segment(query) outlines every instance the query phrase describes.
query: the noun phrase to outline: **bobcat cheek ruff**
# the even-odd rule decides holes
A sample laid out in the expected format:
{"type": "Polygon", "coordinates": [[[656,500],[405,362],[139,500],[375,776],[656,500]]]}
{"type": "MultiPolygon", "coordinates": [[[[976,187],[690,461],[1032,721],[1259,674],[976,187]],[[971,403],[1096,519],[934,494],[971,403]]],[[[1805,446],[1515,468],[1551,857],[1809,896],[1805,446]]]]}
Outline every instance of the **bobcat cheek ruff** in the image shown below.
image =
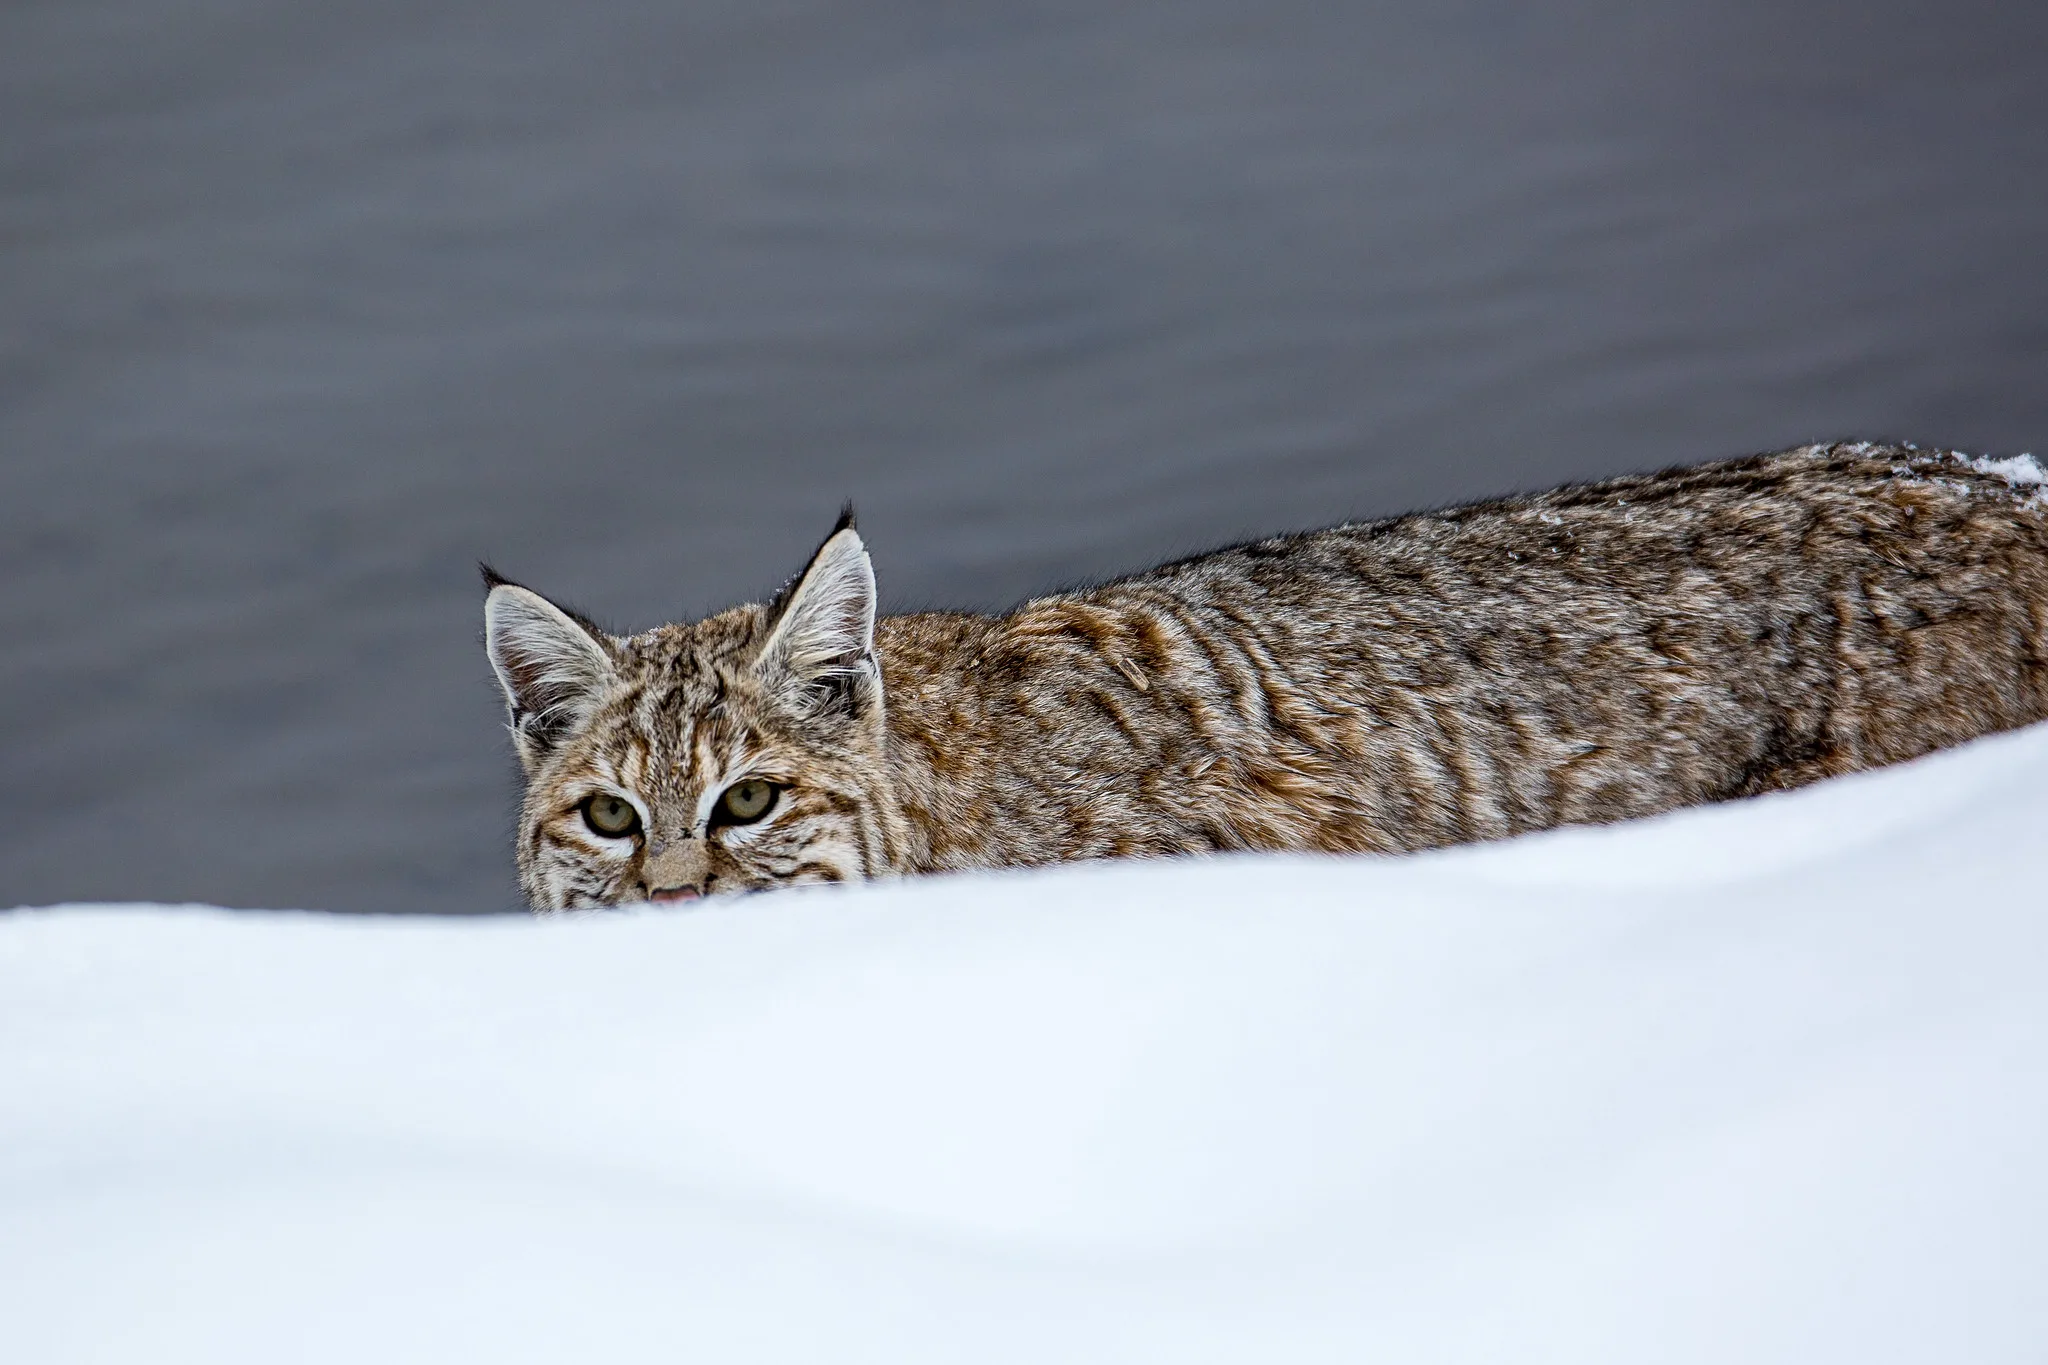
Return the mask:
{"type": "Polygon", "coordinates": [[[486,638],[527,782],[516,852],[525,893],[539,911],[608,905],[673,892],[647,851],[701,839],[700,895],[938,870],[1236,849],[1399,852],[1574,823],[1611,821],[1786,787],[1903,759],[2048,716],[2048,503],[2034,464],[1859,443],[1817,446],[1248,543],[1086,590],[1035,599],[1000,617],[938,613],[878,618],[871,560],[849,513],[775,600],[620,639],[487,570],[486,638]],[[599,838],[584,813],[600,797],[605,825],[634,832],[599,838]]]}

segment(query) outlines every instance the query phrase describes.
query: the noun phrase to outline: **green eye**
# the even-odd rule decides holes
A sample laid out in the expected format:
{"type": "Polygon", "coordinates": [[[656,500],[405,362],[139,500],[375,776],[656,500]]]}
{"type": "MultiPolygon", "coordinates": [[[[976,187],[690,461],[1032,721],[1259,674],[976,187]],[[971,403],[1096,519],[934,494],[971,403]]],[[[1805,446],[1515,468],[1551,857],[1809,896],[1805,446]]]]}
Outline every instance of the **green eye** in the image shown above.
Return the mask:
{"type": "Polygon", "coordinates": [[[727,788],[720,798],[713,823],[750,824],[764,817],[774,805],[779,788],[774,784],[762,779],[746,779],[727,788]]]}
{"type": "Polygon", "coordinates": [[[640,823],[637,811],[630,803],[614,795],[600,793],[587,798],[582,808],[585,821],[592,831],[606,838],[621,838],[636,832],[640,823]]]}

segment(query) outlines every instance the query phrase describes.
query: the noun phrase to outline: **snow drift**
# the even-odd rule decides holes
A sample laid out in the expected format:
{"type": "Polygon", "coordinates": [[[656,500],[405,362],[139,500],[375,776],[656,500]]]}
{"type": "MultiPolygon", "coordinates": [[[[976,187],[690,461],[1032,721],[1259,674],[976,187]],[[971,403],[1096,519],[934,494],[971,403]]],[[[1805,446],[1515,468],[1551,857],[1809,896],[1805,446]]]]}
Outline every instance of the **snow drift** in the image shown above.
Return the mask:
{"type": "Polygon", "coordinates": [[[2042,1361],[2048,1350],[2048,989],[2048,730],[2030,731],[1817,789],[1648,821],[1391,862],[1248,858],[982,876],[554,922],[365,920],[142,907],[71,908],[0,915],[0,1355],[10,1362],[131,1361],[1577,1361],[2042,1361]]]}

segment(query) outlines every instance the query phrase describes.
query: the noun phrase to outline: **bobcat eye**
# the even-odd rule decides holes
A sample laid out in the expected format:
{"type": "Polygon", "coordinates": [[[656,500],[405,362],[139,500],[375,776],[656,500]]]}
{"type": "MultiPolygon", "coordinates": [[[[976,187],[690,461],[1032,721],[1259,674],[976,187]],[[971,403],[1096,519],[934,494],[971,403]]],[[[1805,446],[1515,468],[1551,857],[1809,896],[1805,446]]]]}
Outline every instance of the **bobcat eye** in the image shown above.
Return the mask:
{"type": "Polygon", "coordinates": [[[599,793],[590,797],[583,803],[582,812],[586,823],[592,831],[606,838],[622,838],[636,832],[640,823],[638,813],[633,805],[617,796],[599,793]]]}
{"type": "Polygon", "coordinates": [[[747,779],[728,787],[721,796],[712,823],[737,824],[750,824],[763,818],[772,808],[780,789],[777,785],[762,779],[747,779]]]}

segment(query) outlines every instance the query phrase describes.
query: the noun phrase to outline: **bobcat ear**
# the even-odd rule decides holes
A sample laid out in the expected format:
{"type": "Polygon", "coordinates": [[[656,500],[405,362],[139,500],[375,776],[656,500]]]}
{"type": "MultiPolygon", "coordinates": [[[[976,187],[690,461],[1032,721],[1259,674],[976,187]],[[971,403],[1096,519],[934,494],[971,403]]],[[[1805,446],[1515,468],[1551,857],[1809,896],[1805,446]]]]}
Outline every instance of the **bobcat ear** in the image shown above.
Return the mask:
{"type": "Polygon", "coordinates": [[[487,652],[507,702],[513,736],[523,765],[530,774],[554,746],[587,720],[605,683],[613,676],[614,664],[602,635],[594,625],[559,608],[536,593],[505,580],[486,568],[485,624],[487,652]]]}
{"type": "Polygon", "coordinates": [[[781,676],[809,710],[838,701],[857,711],[880,696],[880,672],[874,649],[876,588],[869,556],[855,527],[850,506],[796,581],[770,606],[776,617],[760,657],[764,669],[781,676]]]}

